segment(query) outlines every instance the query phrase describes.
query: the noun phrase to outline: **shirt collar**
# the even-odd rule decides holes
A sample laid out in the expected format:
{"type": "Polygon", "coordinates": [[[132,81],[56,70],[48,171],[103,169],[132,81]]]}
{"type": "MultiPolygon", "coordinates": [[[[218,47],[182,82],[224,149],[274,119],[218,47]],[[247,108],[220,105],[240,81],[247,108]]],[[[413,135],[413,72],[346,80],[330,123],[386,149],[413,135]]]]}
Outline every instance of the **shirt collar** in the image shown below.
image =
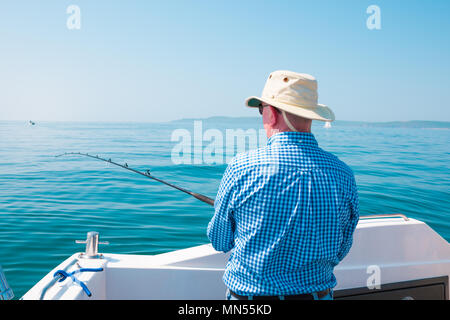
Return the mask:
{"type": "Polygon", "coordinates": [[[302,132],[281,132],[271,136],[268,141],[268,145],[281,144],[295,144],[300,145],[313,146],[317,147],[318,145],[317,141],[312,133],[302,132]]]}

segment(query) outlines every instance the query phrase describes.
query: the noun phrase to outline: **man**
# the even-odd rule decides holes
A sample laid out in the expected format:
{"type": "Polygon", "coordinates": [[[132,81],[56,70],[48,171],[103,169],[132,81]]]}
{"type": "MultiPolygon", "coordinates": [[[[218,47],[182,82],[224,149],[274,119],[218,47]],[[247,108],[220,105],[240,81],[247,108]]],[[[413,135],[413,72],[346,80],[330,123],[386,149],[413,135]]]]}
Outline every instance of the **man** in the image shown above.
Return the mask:
{"type": "Polygon", "coordinates": [[[318,104],[317,83],[313,76],[286,71],[276,71],[269,76],[261,98],[251,97],[246,100],[246,106],[259,108],[269,140],[266,147],[238,155],[230,162],[223,176],[215,202],[215,214],[208,226],[207,234],[216,250],[225,252],[234,249],[227,264],[223,279],[228,289],[227,299],[332,299],[332,290],[336,283],[333,269],[347,254],[352,244],[352,237],[359,218],[359,209],[356,183],[351,169],[335,156],[319,148],[311,129],[312,120],[334,121],[334,114],[328,107],[318,104]]]}

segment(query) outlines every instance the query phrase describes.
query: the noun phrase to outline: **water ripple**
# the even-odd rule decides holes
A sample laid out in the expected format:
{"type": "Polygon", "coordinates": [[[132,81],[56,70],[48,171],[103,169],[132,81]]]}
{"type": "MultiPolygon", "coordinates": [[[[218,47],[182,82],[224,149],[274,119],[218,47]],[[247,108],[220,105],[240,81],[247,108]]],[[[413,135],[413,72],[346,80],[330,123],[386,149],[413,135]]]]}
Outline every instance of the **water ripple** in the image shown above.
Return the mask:
{"type": "MultiPolygon", "coordinates": [[[[150,169],[154,175],[213,198],[226,165],[174,165],[171,160],[171,150],[174,144],[170,139],[173,130],[181,128],[192,130],[192,120],[165,124],[42,123],[32,126],[18,122],[0,122],[0,261],[17,296],[21,296],[52,268],[75,252],[82,251],[83,247],[75,243],[74,239],[84,239],[88,231],[99,231],[104,240],[110,241],[110,245],[102,248],[104,252],[134,254],[155,254],[206,243],[206,226],[213,213],[212,208],[178,191],[108,164],[86,158],[70,156],[55,159],[55,155],[66,152],[86,152],[128,164],[140,170],[150,169]]],[[[321,147],[335,154],[351,166],[355,174],[360,195],[361,214],[402,213],[426,222],[446,239],[450,241],[450,169],[449,152],[450,130],[429,130],[335,126],[329,131],[315,125],[313,130],[321,147]]],[[[249,118],[247,125],[243,120],[236,124],[207,122],[204,126],[224,130],[228,127],[246,129],[254,127],[249,118]]]]}

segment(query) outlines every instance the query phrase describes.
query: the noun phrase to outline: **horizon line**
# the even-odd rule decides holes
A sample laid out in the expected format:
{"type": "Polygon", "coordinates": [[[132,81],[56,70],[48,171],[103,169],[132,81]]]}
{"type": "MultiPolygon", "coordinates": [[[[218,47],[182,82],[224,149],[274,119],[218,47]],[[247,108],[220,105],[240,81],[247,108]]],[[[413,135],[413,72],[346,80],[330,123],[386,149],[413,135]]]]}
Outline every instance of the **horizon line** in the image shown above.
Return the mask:
{"type": "MultiPolygon", "coordinates": [[[[49,122],[70,123],[68,122],[77,123],[156,123],[168,123],[177,121],[196,120],[206,120],[216,118],[243,119],[248,119],[261,118],[256,116],[243,117],[221,116],[209,116],[211,117],[197,118],[196,117],[190,118],[182,118],[170,120],[162,121],[146,121],[130,120],[126,121],[120,120],[115,120],[111,121],[105,120],[36,120],[28,119],[0,120],[0,122],[27,122],[31,121],[36,122],[49,122]]],[[[450,123],[450,120],[399,120],[377,121],[355,120],[350,120],[338,119],[332,122],[343,122],[366,123],[374,124],[385,123],[399,123],[422,122],[431,122],[446,123],[450,123]]],[[[318,122],[323,123],[326,121],[314,120],[316,124],[318,122]]]]}

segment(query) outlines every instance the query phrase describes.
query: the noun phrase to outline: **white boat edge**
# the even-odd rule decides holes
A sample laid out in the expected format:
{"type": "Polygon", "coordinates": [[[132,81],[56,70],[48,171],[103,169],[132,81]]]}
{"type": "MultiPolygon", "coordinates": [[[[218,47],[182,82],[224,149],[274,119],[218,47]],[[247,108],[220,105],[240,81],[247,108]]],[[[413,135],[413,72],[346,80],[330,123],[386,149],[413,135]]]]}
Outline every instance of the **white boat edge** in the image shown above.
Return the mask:
{"type": "MultiPolygon", "coordinates": [[[[222,280],[224,269],[229,255],[214,250],[211,245],[207,244],[157,255],[104,254],[101,259],[84,259],[79,257],[81,253],[76,253],[57,266],[28,291],[21,299],[25,300],[84,300],[88,299],[101,300],[198,300],[224,300],[226,288],[222,280]],[[79,268],[104,268],[101,272],[80,272],[76,277],[86,285],[93,294],[90,298],[81,287],[68,278],[51,286],[55,271],[67,268],[68,273],[79,268]]],[[[334,289],[337,298],[360,299],[389,299],[393,298],[416,299],[449,299],[450,294],[448,282],[450,275],[450,244],[425,223],[415,219],[406,219],[395,217],[361,219],[355,231],[353,245],[348,255],[335,269],[337,285],[334,289]]]]}

